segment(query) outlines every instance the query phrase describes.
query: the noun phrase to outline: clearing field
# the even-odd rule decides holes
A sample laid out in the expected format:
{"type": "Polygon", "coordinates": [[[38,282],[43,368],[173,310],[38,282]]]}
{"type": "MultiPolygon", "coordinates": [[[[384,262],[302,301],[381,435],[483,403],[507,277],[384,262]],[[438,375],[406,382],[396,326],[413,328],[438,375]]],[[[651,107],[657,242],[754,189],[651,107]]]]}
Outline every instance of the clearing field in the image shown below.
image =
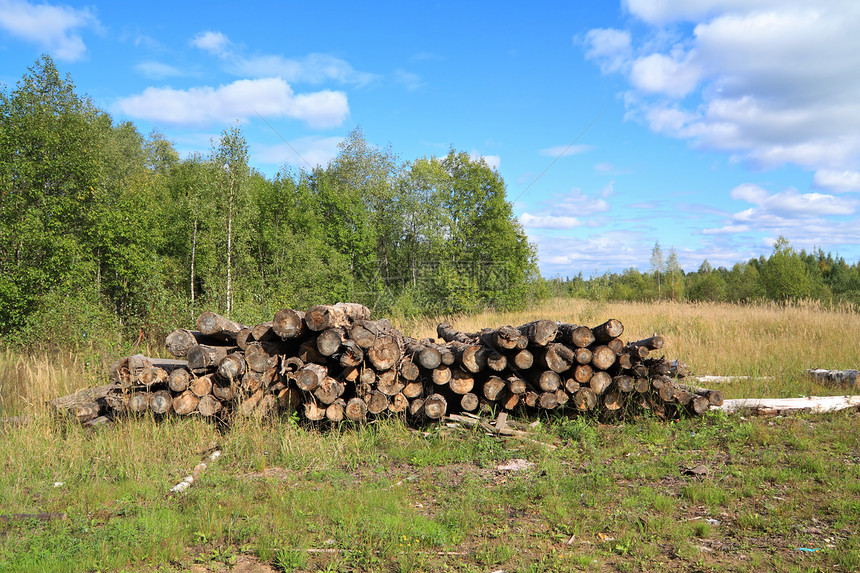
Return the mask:
{"type": "MultiPolygon", "coordinates": [[[[28,423],[3,422],[0,433],[0,571],[707,571],[857,571],[860,561],[860,415],[855,409],[831,414],[765,418],[718,414],[666,423],[648,417],[607,425],[594,418],[557,413],[519,421],[529,425],[526,439],[493,437],[478,429],[431,426],[416,432],[394,418],[359,428],[347,425],[322,431],[301,426],[292,418],[238,421],[228,432],[197,418],[126,418],[94,431],[49,415],[43,404],[50,398],[101,382],[107,367],[95,359],[77,356],[22,356],[7,352],[0,354],[0,417],[27,415],[28,423]],[[183,495],[167,493],[216,446],[223,452],[183,495]]],[[[696,373],[753,377],[718,387],[728,398],[787,397],[859,392],[818,385],[804,375],[805,368],[856,368],[860,365],[860,316],[851,310],[826,310],[813,305],[773,306],[601,303],[565,299],[550,301],[530,311],[444,318],[462,330],[524,323],[541,317],[594,326],[613,316],[623,321],[630,341],[657,333],[666,337],[665,356],[687,362],[696,373]]],[[[434,335],[435,320],[399,323],[403,332],[417,337],[434,335]]]]}

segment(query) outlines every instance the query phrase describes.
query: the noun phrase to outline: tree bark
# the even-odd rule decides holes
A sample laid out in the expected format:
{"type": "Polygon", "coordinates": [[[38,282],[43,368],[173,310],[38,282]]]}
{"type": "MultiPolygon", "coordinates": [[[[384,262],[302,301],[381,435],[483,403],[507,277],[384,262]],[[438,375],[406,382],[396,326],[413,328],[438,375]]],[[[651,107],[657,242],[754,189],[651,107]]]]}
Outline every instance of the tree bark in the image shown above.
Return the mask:
{"type": "Polygon", "coordinates": [[[364,350],[368,349],[379,336],[385,334],[389,334],[396,331],[388,319],[383,318],[375,321],[367,320],[356,320],[351,326],[349,330],[349,338],[355,341],[364,350]]]}
{"type": "Polygon", "coordinates": [[[239,333],[245,326],[231,320],[215,313],[207,311],[202,313],[198,316],[197,323],[198,330],[205,335],[222,337],[231,343],[235,341],[239,333]]]}
{"type": "Polygon", "coordinates": [[[451,351],[459,363],[467,370],[472,373],[477,373],[483,370],[487,366],[485,349],[480,345],[469,343],[464,343],[455,341],[447,343],[447,346],[451,351]]]}
{"type": "Polygon", "coordinates": [[[537,320],[520,326],[516,328],[528,341],[531,345],[541,347],[545,346],[556,339],[558,330],[558,323],[550,320],[537,320]]]}
{"type": "Polygon", "coordinates": [[[201,332],[182,329],[175,329],[166,336],[165,343],[165,347],[170,354],[177,357],[185,357],[189,349],[194,346],[200,344],[216,346],[230,343],[226,337],[208,336],[201,332]]]}
{"type": "Polygon", "coordinates": [[[597,342],[605,343],[614,338],[617,338],[621,336],[624,330],[623,324],[619,320],[613,319],[609,319],[604,323],[593,328],[592,331],[597,342]]]}
{"type": "Polygon", "coordinates": [[[537,352],[536,356],[538,359],[538,365],[549,369],[557,373],[563,373],[570,369],[574,361],[575,356],[573,351],[565,345],[558,343],[550,343],[544,348],[537,352]]]}
{"type": "Polygon", "coordinates": [[[353,321],[362,320],[368,320],[371,313],[369,309],[363,305],[356,303],[337,303],[333,305],[317,305],[308,309],[305,314],[305,322],[308,328],[315,332],[319,332],[329,328],[338,327],[350,327],[353,321]]]}
{"type": "Polygon", "coordinates": [[[487,329],[483,330],[478,333],[480,341],[487,346],[499,352],[505,350],[524,349],[528,343],[528,339],[517,329],[511,326],[504,326],[496,329],[487,329]]]}

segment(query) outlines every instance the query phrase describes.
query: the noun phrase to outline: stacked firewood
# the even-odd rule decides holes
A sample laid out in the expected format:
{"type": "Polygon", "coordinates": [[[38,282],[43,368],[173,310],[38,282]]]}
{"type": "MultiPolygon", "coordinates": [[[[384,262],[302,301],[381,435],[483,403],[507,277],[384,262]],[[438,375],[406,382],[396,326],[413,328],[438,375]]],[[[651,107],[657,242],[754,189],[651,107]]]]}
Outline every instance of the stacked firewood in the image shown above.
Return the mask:
{"type": "Polygon", "coordinates": [[[289,309],[279,310],[272,321],[248,327],[207,311],[198,317],[196,332],[177,328],[166,337],[166,348],[176,359],[160,359],[138,355],[120,358],[111,369],[112,384],[92,391],[80,400],[61,399],[64,408],[72,410],[83,423],[119,413],[196,414],[206,417],[265,416],[280,410],[291,410],[312,421],[364,421],[383,415],[400,414],[416,422],[438,420],[448,413],[473,412],[483,409],[596,411],[608,415],[648,410],[665,419],[687,412],[700,415],[723,400],[718,392],[685,387],[676,381],[683,369],[678,364],[650,354],[664,345],[661,336],[625,343],[620,339],[624,325],[613,318],[593,328],[545,320],[465,334],[444,323],[437,327],[438,339],[405,338],[387,319],[371,320],[368,307],[354,303],[312,306],[305,312],[289,309]]]}

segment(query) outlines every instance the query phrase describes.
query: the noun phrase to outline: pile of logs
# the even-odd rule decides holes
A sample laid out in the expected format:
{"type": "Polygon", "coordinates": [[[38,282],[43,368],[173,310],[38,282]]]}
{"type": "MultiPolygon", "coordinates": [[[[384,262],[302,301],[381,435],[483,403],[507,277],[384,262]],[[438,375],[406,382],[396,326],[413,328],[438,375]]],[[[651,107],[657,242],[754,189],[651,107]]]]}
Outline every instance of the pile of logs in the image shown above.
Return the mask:
{"type": "Polygon", "coordinates": [[[415,422],[438,420],[448,413],[479,411],[483,409],[536,411],[560,408],[612,416],[647,411],[667,420],[685,413],[702,414],[723,401],[719,392],[688,387],[678,383],[684,365],[650,355],[664,346],[661,336],[630,342],[622,342],[623,323],[613,318],[593,328],[545,320],[465,334],[444,323],[437,326],[437,340],[405,338],[387,319],[371,320],[368,308],[356,303],[311,306],[306,312],[289,309],[278,311],[272,321],[248,327],[207,311],[198,317],[196,332],[177,328],[166,337],[166,347],[174,360],[132,355],[118,360],[111,369],[112,384],[90,391],[81,398],[67,397],[56,400],[54,405],[71,411],[84,423],[120,413],[195,414],[206,417],[265,416],[280,410],[293,411],[311,421],[364,421],[383,415],[400,414],[415,422]]]}

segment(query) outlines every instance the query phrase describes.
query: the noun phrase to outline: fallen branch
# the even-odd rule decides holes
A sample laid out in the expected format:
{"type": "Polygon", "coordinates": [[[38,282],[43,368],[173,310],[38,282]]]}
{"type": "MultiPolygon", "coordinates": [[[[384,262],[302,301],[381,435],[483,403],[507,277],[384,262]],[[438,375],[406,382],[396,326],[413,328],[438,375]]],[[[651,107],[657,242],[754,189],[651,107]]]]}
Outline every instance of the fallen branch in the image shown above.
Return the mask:
{"type": "Polygon", "coordinates": [[[193,484],[196,479],[198,481],[207,468],[209,463],[213,462],[219,458],[221,454],[221,450],[215,449],[207,456],[193,469],[191,474],[186,477],[170,489],[169,493],[183,493],[193,484]]]}
{"type": "Polygon", "coordinates": [[[720,410],[728,413],[742,411],[750,411],[755,414],[762,415],[774,415],[786,413],[811,412],[815,413],[836,411],[851,408],[860,408],[860,395],[853,396],[832,396],[774,399],[735,399],[725,400],[721,406],[712,406],[710,410],[720,410]]]}

